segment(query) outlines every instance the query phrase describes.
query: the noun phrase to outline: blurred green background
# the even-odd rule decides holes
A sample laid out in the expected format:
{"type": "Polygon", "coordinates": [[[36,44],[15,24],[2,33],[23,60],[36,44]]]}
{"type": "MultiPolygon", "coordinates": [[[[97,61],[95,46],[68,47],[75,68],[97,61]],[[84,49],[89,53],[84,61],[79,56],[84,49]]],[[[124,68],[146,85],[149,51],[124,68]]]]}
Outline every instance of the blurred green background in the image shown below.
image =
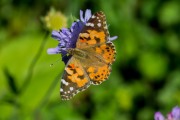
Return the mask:
{"type": "Polygon", "coordinates": [[[1,0],[0,3],[0,119],[5,120],[57,120],[55,119],[64,120],[153,120],[154,112],[160,110],[164,114],[168,113],[173,106],[180,105],[180,13],[180,4],[179,0],[114,0],[107,1],[103,0],[43,0],[45,1],[35,0],[1,0]],[[108,24],[111,36],[117,35],[118,39],[114,41],[117,52],[116,60],[112,67],[113,67],[110,77],[107,81],[98,86],[90,86],[87,90],[76,95],[72,100],[66,101],[61,101],[59,94],[60,77],[64,69],[64,64],[61,60],[51,67],[50,64],[60,59],[60,55],[47,55],[47,48],[57,47],[57,42],[51,36],[51,31],[46,33],[45,26],[41,19],[47,14],[51,7],[58,11],[61,11],[68,20],[68,28],[73,20],[72,17],[79,18],[79,11],[89,9],[94,13],[101,10],[106,14],[108,24]]]}

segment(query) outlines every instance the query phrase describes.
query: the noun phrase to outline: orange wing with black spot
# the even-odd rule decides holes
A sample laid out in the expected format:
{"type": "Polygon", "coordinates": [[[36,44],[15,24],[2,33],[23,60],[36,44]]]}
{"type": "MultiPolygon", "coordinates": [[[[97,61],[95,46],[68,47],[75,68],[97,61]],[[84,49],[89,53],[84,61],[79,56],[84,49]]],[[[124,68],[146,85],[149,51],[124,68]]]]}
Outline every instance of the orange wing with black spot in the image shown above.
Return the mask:
{"type": "Polygon", "coordinates": [[[83,66],[88,74],[92,84],[98,85],[99,84],[106,80],[110,74],[111,70],[111,64],[114,62],[115,58],[115,50],[114,46],[112,42],[108,41],[109,37],[109,33],[107,27],[106,18],[103,12],[97,12],[97,13],[93,15],[85,25],[83,29],[79,35],[79,37],[76,44],[76,48],[85,51],[92,59],[96,59],[96,61],[94,60],[90,61],[95,63],[93,64],[88,62],[82,61],[80,61],[84,63],[87,65],[83,66]]]}
{"type": "Polygon", "coordinates": [[[86,68],[88,74],[91,81],[91,84],[98,85],[100,84],[108,78],[111,72],[111,67],[108,65],[104,64],[103,66],[91,66],[86,68]]]}
{"type": "Polygon", "coordinates": [[[84,69],[81,65],[78,60],[73,57],[71,57],[71,58],[67,64],[65,68],[65,70],[61,80],[61,84],[60,93],[62,100],[68,100],[70,99],[79,92],[84,90],[89,87],[90,83],[90,82],[89,78],[84,70],[84,69]]]}
{"type": "Polygon", "coordinates": [[[88,74],[90,78],[92,84],[98,85],[99,84],[106,80],[109,76],[111,72],[111,65],[115,60],[115,54],[116,54],[114,46],[110,41],[109,43],[105,43],[91,48],[85,49],[86,51],[90,51],[88,52],[90,56],[93,56],[94,60],[96,57],[96,61],[93,61],[97,64],[93,65],[88,65],[85,67],[86,71],[88,74]]]}
{"type": "Polygon", "coordinates": [[[76,45],[76,48],[83,49],[83,48],[87,48],[91,47],[95,45],[104,43],[108,41],[109,35],[108,28],[107,30],[106,18],[103,12],[100,11],[100,12],[95,13],[88,21],[84,26],[84,27],[79,35],[76,45]]]}
{"type": "Polygon", "coordinates": [[[116,53],[115,48],[112,42],[108,42],[108,43],[101,44],[88,49],[87,50],[92,52],[94,55],[96,57],[102,60],[107,64],[111,64],[115,61],[115,57],[116,53]]]}

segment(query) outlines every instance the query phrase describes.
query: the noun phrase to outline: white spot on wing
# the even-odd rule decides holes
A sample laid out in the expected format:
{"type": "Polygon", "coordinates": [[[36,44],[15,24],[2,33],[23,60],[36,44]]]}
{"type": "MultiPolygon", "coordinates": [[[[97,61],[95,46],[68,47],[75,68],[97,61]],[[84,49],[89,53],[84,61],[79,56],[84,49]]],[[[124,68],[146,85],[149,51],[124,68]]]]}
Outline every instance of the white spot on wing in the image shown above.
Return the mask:
{"type": "Polygon", "coordinates": [[[93,15],[92,18],[93,18],[97,17],[93,15]]]}
{"type": "Polygon", "coordinates": [[[97,26],[100,27],[101,27],[101,23],[98,23],[97,26]]]}
{"type": "Polygon", "coordinates": [[[86,23],[86,26],[89,26],[94,27],[94,24],[92,23],[86,23]]]}
{"type": "Polygon", "coordinates": [[[74,88],[72,87],[70,87],[70,91],[73,91],[74,88]]]}
{"type": "Polygon", "coordinates": [[[106,29],[107,29],[107,25],[103,28],[106,29]]]}
{"type": "Polygon", "coordinates": [[[90,26],[90,23],[86,23],[86,26],[90,26]]]}
{"type": "Polygon", "coordinates": [[[63,89],[61,87],[60,92],[63,92],[63,89]]]}
{"type": "Polygon", "coordinates": [[[69,83],[67,82],[63,79],[61,80],[62,84],[63,84],[67,86],[69,83]]]}
{"type": "Polygon", "coordinates": [[[94,24],[92,23],[89,25],[92,27],[94,27],[94,24]]]}

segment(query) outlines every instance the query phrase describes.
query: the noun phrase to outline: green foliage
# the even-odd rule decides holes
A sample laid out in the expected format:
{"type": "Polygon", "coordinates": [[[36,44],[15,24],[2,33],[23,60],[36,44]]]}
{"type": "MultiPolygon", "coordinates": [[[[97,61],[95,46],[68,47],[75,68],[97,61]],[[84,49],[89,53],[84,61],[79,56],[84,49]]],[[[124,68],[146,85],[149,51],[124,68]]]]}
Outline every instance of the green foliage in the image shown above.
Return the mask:
{"type": "Polygon", "coordinates": [[[0,77],[0,119],[31,120],[31,119],[46,120],[52,119],[67,120],[82,120],[86,119],[99,120],[153,120],[154,112],[159,111],[167,113],[173,106],[180,105],[180,38],[179,34],[180,30],[180,18],[179,13],[180,9],[178,0],[167,1],[153,0],[140,1],[124,0],[113,0],[109,1],[99,0],[100,1],[92,0],[72,0],[68,1],[58,0],[33,1],[11,0],[2,0],[0,3],[0,77]],[[60,55],[48,55],[46,51],[50,48],[57,46],[58,42],[51,38],[51,34],[44,31],[45,26],[40,20],[48,11],[52,7],[61,11],[71,22],[72,18],[79,18],[79,10],[91,9],[93,13],[101,10],[106,14],[109,31],[112,36],[118,35],[118,39],[114,41],[117,52],[116,60],[112,67],[112,71],[111,75],[107,81],[98,86],[91,86],[86,91],[81,92],[69,101],[61,101],[59,94],[60,78],[65,66],[61,59],[60,55]],[[55,64],[50,67],[53,62],[55,64]]]}

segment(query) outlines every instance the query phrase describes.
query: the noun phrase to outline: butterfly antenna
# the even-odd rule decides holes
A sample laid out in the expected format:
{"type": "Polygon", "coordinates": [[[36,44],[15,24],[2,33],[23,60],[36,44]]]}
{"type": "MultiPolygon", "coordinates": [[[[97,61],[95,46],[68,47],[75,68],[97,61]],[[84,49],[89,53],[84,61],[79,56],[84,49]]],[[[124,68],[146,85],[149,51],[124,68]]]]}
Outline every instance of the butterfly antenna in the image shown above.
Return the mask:
{"type": "Polygon", "coordinates": [[[50,64],[50,68],[51,67],[56,63],[60,61],[62,59],[59,59],[54,62],[55,63],[50,64]]]}

